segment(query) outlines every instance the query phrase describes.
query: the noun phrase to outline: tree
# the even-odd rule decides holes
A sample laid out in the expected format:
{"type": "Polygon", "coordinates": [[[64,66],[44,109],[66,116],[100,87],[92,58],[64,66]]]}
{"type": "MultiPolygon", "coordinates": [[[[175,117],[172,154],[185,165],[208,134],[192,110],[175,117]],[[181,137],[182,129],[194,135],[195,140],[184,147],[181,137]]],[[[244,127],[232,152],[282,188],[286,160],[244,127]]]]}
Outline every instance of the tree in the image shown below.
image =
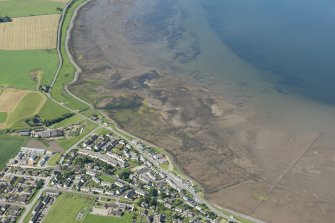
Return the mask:
{"type": "Polygon", "coordinates": [[[121,171],[118,176],[123,180],[128,180],[130,175],[130,170],[126,169],[122,171],[121,171]]]}
{"type": "Polygon", "coordinates": [[[157,189],[153,188],[152,187],[149,191],[149,196],[152,197],[157,197],[158,193],[157,189]]]}

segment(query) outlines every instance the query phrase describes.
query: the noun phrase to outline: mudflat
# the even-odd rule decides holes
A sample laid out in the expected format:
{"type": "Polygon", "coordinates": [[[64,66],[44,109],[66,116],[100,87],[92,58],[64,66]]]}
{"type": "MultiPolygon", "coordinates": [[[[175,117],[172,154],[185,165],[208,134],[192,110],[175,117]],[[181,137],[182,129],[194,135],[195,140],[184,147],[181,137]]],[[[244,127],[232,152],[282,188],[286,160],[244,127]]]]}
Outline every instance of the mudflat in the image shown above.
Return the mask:
{"type": "MultiPolygon", "coordinates": [[[[155,8],[156,1],[133,1],[129,0],[121,1],[100,0],[91,2],[80,9],[70,40],[70,50],[83,71],[76,83],[71,86],[70,90],[113,118],[123,129],[164,148],[172,155],[183,171],[202,185],[205,189],[207,198],[216,205],[230,208],[270,222],[278,223],[287,222],[293,223],[304,222],[332,222],[335,217],[335,199],[333,186],[335,182],[335,150],[334,146],[335,130],[334,108],[299,98],[274,88],[270,83],[253,82],[248,79],[218,79],[209,73],[202,73],[201,78],[207,80],[202,82],[193,75],[188,75],[173,64],[156,63],[154,58],[167,56],[159,50],[162,43],[176,41],[182,37],[169,33],[143,24],[149,16],[136,17],[137,12],[145,15],[155,8]],[[222,84],[220,91],[210,87],[209,81],[222,84]],[[158,49],[147,52],[146,48],[158,49]]],[[[181,64],[195,63],[201,52],[200,47],[196,41],[190,47],[188,52],[179,51],[175,44],[171,55],[181,64]]],[[[176,13],[174,9],[167,7],[163,14],[176,13]]],[[[249,66],[242,62],[236,62],[239,68],[249,66]]],[[[227,49],[227,60],[232,57],[227,49]]],[[[173,26],[166,21],[166,26],[173,26]]]]}

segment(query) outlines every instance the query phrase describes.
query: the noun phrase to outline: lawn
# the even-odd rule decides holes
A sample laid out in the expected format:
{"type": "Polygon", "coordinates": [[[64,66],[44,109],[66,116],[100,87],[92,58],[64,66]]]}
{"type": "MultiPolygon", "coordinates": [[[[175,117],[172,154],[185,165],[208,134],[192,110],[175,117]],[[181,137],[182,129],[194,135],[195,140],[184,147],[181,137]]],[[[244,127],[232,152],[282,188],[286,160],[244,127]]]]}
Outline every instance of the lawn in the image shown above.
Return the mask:
{"type": "Polygon", "coordinates": [[[47,100],[46,96],[42,94],[39,92],[31,92],[26,95],[25,95],[21,101],[15,109],[15,110],[8,115],[6,122],[7,127],[11,127],[12,126],[17,122],[26,118],[28,118],[38,113],[46,101],[47,100]]]}
{"type": "Polygon", "coordinates": [[[98,177],[103,181],[107,182],[111,182],[111,183],[115,182],[115,180],[112,176],[108,175],[102,175],[98,177]]]}
{"type": "Polygon", "coordinates": [[[20,150],[21,146],[25,143],[27,139],[22,137],[6,136],[0,136],[0,169],[5,165],[10,158],[14,157],[19,150],[20,150]]]}
{"type": "Polygon", "coordinates": [[[123,215],[125,216],[119,217],[105,216],[101,216],[89,214],[86,217],[84,221],[84,223],[131,223],[132,221],[132,216],[134,216],[130,213],[127,213],[123,215]]]}
{"type": "Polygon", "coordinates": [[[62,102],[72,109],[79,110],[84,110],[88,108],[88,106],[77,100],[70,95],[65,91],[64,86],[69,83],[74,79],[75,69],[71,63],[65,49],[66,36],[69,25],[74,11],[78,6],[87,0],[76,0],[73,4],[68,10],[65,17],[64,22],[62,25],[61,46],[61,53],[63,58],[63,64],[57,79],[52,89],[51,93],[53,98],[58,101],[62,102]]]}
{"type": "Polygon", "coordinates": [[[48,165],[51,166],[56,166],[59,160],[61,159],[62,155],[61,153],[56,153],[58,154],[53,155],[49,161],[48,160],[48,165]]]}
{"type": "Polygon", "coordinates": [[[44,84],[50,84],[55,73],[57,69],[58,64],[58,60],[57,55],[55,50],[38,50],[16,51],[10,51],[0,50],[0,86],[7,86],[21,88],[25,89],[36,90],[40,81],[44,84]]]}
{"type": "Polygon", "coordinates": [[[52,206],[46,217],[43,222],[46,223],[78,223],[82,221],[80,220],[76,220],[77,215],[80,211],[85,210],[85,212],[89,211],[90,208],[94,201],[94,197],[90,196],[86,196],[72,193],[63,193],[58,197],[56,201],[52,206]]]}
{"type": "Polygon", "coordinates": [[[0,112],[0,123],[4,123],[6,121],[7,117],[7,113],[5,112],[0,112]]]}
{"type": "Polygon", "coordinates": [[[63,8],[65,4],[65,2],[58,1],[42,0],[4,0],[0,1],[0,16],[18,17],[34,15],[39,15],[52,14],[59,13],[61,12],[57,10],[58,7],[63,8]]]}

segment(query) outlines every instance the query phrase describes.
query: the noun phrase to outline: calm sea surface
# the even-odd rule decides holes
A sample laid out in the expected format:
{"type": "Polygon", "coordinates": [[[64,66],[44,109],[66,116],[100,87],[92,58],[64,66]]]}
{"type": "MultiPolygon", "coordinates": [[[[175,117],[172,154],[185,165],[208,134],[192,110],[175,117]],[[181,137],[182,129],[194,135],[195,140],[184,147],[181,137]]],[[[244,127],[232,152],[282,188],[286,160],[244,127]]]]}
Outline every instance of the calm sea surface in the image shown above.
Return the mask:
{"type": "Polygon", "coordinates": [[[147,55],[150,62],[167,66],[171,66],[176,69],[182,64],[183,69],[195,74],[192,69],[196,67],[200,73],[221,76],[245,75],[249,78],[256,77],[260,72],[266,80],[267,74],[276,88],[282,89],[286,92],[296,93],[307,98],[333,104],[335,103],[335,1],[331,0],[187,0],[180,1],[170,0],[158,0],[154,3],[149,0],[144,0],[136,5],[133,12],[137,21],[142,21],[142,26],[136,26],[130,33],[134,41],[143,45],[142,51],[147,55]],[[246,64],[258,71],[251,71],[246,68],[242,69],[236,58],[241,59],[246,64]],[[166,41],[161,41],[168,49],[164,49],[158,42],[166,37],[166,41]],[[143,44],[148,41],[151,45],[143,44]],[[227,48],[232,52],[228,54],[227,48]]]}
{"type": "Polygon", "coordinates": [[[307,97],[330,103],[335,103],[335,1],[329,0],[231,0],[212,0],[208,1],[202,0],[199,1],[209,20],[212,28],[222,41],[226,44],[242,59],[252,64],[260,70],[273,73],[280,78],[276,84],[281,87],[286,88],[307,97]]]}

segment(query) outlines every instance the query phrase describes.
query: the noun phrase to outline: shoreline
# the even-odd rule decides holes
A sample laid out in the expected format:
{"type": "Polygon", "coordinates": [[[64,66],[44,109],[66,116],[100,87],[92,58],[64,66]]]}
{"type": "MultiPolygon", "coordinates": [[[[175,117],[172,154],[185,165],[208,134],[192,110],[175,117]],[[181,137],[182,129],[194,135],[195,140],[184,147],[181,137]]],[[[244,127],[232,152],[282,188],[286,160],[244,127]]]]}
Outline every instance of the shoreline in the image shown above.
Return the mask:
{"type": "MultiPolygon", "coordinates": [[[[175,158],[166,150],[154,144],[149,142],[121,129],[118,123],[111,118],[102,111],[97,109],[97,111],[101,114],[107,119],[111,121],[114,125],[116,131],[141,141],[150,146],[158,148],[162,150],[168,156],[172,166],[178,169],[179,173],[175,173],[183,178],[189,179],[197,185],[201,187],[202,192],[207,203],[223,214],[227,212],[234,215],[239,218],[245,219],[257,223],[265,223],[263,220],[257,219],[237,211],[222,207],[216,204],[212,204],[207,198],[207,192],[201,184],[191,177],[184,173],[175,160],[175,158]]],[[[71,18],[69,27],[68,27],[66,36],[65,45],[65,49],[71,63],[75,69],[75,73],[74,78],[71,82],[67,83],[64,87],[67,92],[73,97],[89,106],[90,108],[95,110],[94,106],[80,98],[74,95],[68,88],[69,85],[74,84],[78,80],[79,76],[82,71],[82,69],[77,63],[69,49],[69,41],[71,37],[75,20],[77,19],[80,9],[85,6],[94,0],[86,0],[84,3],[80,4],[80,6],[76,8],[71,18]]]]}

